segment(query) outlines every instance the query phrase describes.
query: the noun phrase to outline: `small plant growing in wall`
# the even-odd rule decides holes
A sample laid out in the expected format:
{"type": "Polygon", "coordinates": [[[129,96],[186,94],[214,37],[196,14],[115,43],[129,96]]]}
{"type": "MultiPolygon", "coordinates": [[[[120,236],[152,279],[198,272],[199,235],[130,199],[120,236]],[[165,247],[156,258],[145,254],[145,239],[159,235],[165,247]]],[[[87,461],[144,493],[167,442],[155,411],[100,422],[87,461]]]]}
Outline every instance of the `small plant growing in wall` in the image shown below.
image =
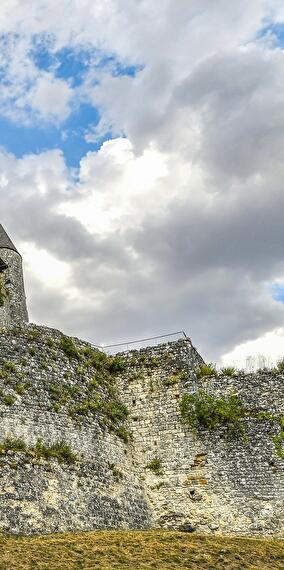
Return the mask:
{"type": "Polygon", "coordinates": [[[3,403],[7,406],[12,406],[15,402],[15,398],[11,395],[5,395],[3,399],[3,403]]]}
{"type": "Polygon", "coordinates": [[[149,359],[146,364],[148,368],[152,369],[160,367],[161,364],[159,359],[155,356],[154,356],[150,358],[149,359]]]}
{"type": "Polygon", "coordinates": [[[235,375],[236,373],[236,369],[237,368],[228,366],[229,367],[223,367],[221,370],[221,372],[223,376],[227,376],[231,377],[235,375]]]}
{"type": "Polygon", "coordinates": [[[0,453],[7,453],[8,451],[19,452],[24,452],[28,456],[32,455],[32,456],[36,455],[38,458],[42,458],[46,459],[55,458],[60,462],[70,464],[74,463],[77,459],[76,455],[71,449],[69,445],[62,441],[53,443],[49,446],[44,444],[42,440],[38,438],[35,448],[28,448],[25,442],[21,439],[16,439],[6,438],[0,445],[0,453]]]}
{"type": "Polygon", "coordinates": [[[116,481],[118,482],[122,480],[123,478],[123,474],[117,467],[114,463],[112,463],[108,462],[108,467],[110,471],[112,471],[113,476],[116,481]]]}
{"type": "Polygon", "coordinates": [[[50,348],[54,347],[55,341],[50,337],[48,337],[46,341],[47,346],[50,348]]]}
{"type": "Polygon", "coordinates": [[[60,343],[59,345],[62,351],[70,358],[76,359],[80,360],[81,357],[79,351],[76,347],[71,337],[64,336],[60,339],[60,343]]]}
{"type": "Polygon", "coordinates": [[[0,444],[0,451],[3,453],[7,453],[8,451],[12,451],[17,452],[26,451],[27,447],[24,441],[20,439],[16,439],[6,438],[3,443],[0,444]]]}
{"type": "Polygon", "coordinates": [[[75,462],[77,458],[76,454],[72,451],[69,445],[62,441],[56,442],[49,446],[45,445],[41,439],[38,439],[36,444],[35,451],[38,457],[42,457],[46,459],[52,458],[56,458],[60,462],[64,462],[70,464],[75,462]]]}
{"type": "Polygon", "coordinates": [[[127,367],[127,363],[125,359],[119,356],[115,356],[110,358],[108,367],[111,374],[119,373],[125,371],[125,370],[127,367]]]}
{"type": "Polygon", "coordinates": [[[163,473],[162,468],[162,464],[160,459],[156,457],[148,463],[146,464],[145,469],[151,470],[156,476],[161,476],[163,473]]]}
{"type": "Polygon", "coordinates": [[[280,433],[273,438],[273,440],[275,447],[276,452],[279,458],[280,457],[283,461],[284,459],[284,417],[280,417],[279,419],[278,417],[278,422],[280,429],[280,433]]]}
{"type": "Polygon", "coordinates": [[[186,372],[177,372],[172,375],[165,378],[164,382],[166,386],[172,386],[183,380],[184,380],[188,377],[187,376],[186,372]]]}
{"type": "Polygon", "coordinates": [[[283,373],[284,371],[284,358],[280,360],[279,360],[277,364],[277,371],[283,373]]]}
{"type": "Polygon", "coordinates": [[[26,389],[26,385],[22,383],[18,382],[15,386],[15,390],[18,395],[23,395],[26,389]]]}
{"type": "Polygon", "coordinates": [[[216,377],[218,376],[218,372],[215,365],[211,363],[207,364],[204,364],[198,367],[196,371],[196,374],[198,379],[208,376],[212,377],[216,377]]]}
{"type": "Polygon", "coordinates": [[[9,361],[5,361],[3,364],[3,369],[7,371],[8,372],[14,372],[16,371],[16,367],[13,362],[9,361]]]}
{"type": "Polygon", "coordinates": [[[133,437],[131,432],[127,430],[126,430],[124,426],[119,426],[121,427],[115,428],[113,429],[114,433],[121,439],[126,443],[133,439],[131,438],[133,437]]]}

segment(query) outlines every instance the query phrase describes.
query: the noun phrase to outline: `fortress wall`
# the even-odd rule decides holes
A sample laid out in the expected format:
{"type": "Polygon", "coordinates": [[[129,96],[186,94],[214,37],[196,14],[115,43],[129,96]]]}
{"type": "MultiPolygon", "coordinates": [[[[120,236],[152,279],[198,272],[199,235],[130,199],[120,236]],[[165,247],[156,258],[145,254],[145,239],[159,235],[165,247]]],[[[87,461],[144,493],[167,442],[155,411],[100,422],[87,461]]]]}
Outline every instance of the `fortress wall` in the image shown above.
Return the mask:
{"type": "MultiPolygon", "coordinates": [[[[56,331],[42,327],[29,326],[0,334],[0,444],[7,438],[14,440],[20,437],[31,449],[40,437],[46,446],[62,440],[79,456],[74,464],[59,463],[57,459],[38,459],[36,455],[10,451],[0,454],[0,531],[23,534],[75,530],[88,530],[96,528],[148,528],[151,523],[151,513],[141,485],[133,468],[131,447],[113,433],[101,427],[94,416],[84,415],[76,420],[67,413],[65,405],[58,411],[54,410],[54,401],[48,386],[77,386],[82,394],[95,372],[91,370],[80,371],[78,361],[68,358],[56,345],[50,349],[47,343],[49,338],[57,343],[62,335],[56,331]],[[7,362],[15,365],[16,369],[5,378],[5,366],[7,362]],[[23,394],[18,395],[15,386],[29,382],[23,394]],[[16,399],[12,406],[4,403],[7,395],[16,399]]],[[[88,344],[78,341],[75,346],[82,348],[88,344]]]]}
{"type": "MultiPolygon", "coordinates": [[[[187,339],[124,354],[128,367],[116,379],[120,397],[128,406],[129,416],[124,426],[132,432],[132,440],[124,441],[100,422],[100,415],[86,413],[78,418],[69,413],[70,399],[58,407],[54,395],[55,388],[75,394],[74,403],[88,397],[88,385],[94,377],[94,370],[82,362],[67,356],[60,347],[61,332],[29,325],[23,328],[2,330],[0,337],[0,443],[7,439],[22,438],[30,449],[40,437],[46,446],[63,439],[77,455],[77,460],[70,465],[51,459],[38,458],[34,452],[0,452],[0,530],[4,532],[26,533],[107,528],[139,528],[160,527],[181,528],[191,531],[283,536],[284,460],[277,455],[273,438],[280,430],[278,422],[251,417],[261,411],[268,411],[274,415],[284,413],[283,374],[267,373],[197,380],[193,369],[203,361],[187,339]],[[184,393],[195,393],[201,389],[217,397],[236,393],[251,412],[245,419],[245,438],[229,438],[226,429],[218,427],[211,432],[199,429],[195,434],[181,418],[179,405],[184,393]],[[153,459],[160,464],[160,473],[153,472],[153,459]],[[23,392],[18,387],[26,384],[23,392]]],[[[75,346],[81,350],[88,344],[75,339],[75,346]]]]}
{"type": "Polygon", "coordinates": [[[253,416],[262,411],[284,415],[284,378],[282,374],[266,373],[202,379],[198,380],[191,372],[187,378],[182,378],[176,384],[168,385],[172,374],[181,370],[186,370],[189,362],[190,366],[195,355],[189,342],[179,342],[148,349],[144,353],[158,359],[159,364],[155,369],[143,366],[143,351],[128,353],[127,358],[134,363],[137,359],[137,365],[129,376],[123,380],[121,390],[125,401],[132,409],[130,420],[137,460],[136,467],[144,481],[148,498],[153,510],[155,525],[207,532],[250,534],[284,535],[284,460],[277,455],[273,439],[280,429],[277,422],[248,417],[244,421],[244,437],[235,439],[228,437],[226,428],[217,428],[211,432],[200,429],[195,435],[180,417],[179,404],[184,393],[195,393],[200,389],[218,398],[237,394],[253,416]],[[154,459],[160,460],[162,473],[158,476],[146,466],[154,459]]]}

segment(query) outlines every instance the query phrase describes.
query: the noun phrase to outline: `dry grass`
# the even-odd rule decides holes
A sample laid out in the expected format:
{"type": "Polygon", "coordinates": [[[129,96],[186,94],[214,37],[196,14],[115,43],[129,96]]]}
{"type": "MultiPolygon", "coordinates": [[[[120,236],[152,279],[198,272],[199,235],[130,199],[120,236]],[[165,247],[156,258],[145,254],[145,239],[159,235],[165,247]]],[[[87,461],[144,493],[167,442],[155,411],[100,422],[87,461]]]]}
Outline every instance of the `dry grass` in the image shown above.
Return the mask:
{"type": "Polygon", "coordinates": [[[211,536],[192,535],[178,532],[156,531],[98,531],[93,532],[30,537],[0,537],[0,570],[102,570],[151,570],[194,569],[209,570],[222,569],[227,570],[240,569],[284,570],[284,541],[267,539],[230,538],[211,536]]]}

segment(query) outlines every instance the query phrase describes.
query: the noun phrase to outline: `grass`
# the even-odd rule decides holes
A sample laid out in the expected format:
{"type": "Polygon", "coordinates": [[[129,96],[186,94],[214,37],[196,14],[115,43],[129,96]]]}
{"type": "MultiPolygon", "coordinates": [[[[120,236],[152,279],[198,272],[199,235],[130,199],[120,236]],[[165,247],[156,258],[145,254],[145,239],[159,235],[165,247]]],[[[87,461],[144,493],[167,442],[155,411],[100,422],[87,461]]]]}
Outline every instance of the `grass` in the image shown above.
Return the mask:
{"type": "Polygon", "coordinates": [[[63,336],[62,337],[59,345],[63,352],[70,358],[80,359],[80,355],[79,351],[76,347],[71,337],[63,336]]]}
{"type": "Polygon", "coordinates": [[[283,373],[284,371],[284,359],[280,359],[282,360],[279,360],[277,364],[277,369],[275,369],[279,372],[283,373]]]}
{"type": "Polygon", "coordinates": [[[207,364],[204,364],[197,368],[196,373],[197,378],[200,379],[207,376],[216,377],[218,376],[218,372],[215,365],[211,363],[207,364]]]}
{"type": "Polygon", "coordinates": [[[237,372],[236,368],[231,366],[226,366],[228,367],[223,367],[221,370],[222,375],[225,376],[235,376],[236,372],[237,372]]]}
{"type": "Polygon", "coordinates": [[[0,537],[0,570],[78,570],[172,570],[176,569],[217,570],[284,570],[284,541],[269,539],[232,538],[211,536],[191,535],[185,533],[157,530],[159,531],[105,531],[30,537],[0,537]]]}
{"type": "Polygon", "coordinates": [[[6,438],[0,445],[0,453],[15,452],[24,452],[28,456],[43,458],[47,460],[51,458],[55,458],[61,463],[65,463],[70,464],[74,463],[77,459],[77,455],[71,450],[70,446],[63,441],[54,442],[53,444],[49,445],[45,445],[41,439],[38,439],[35,447],[28,448],[25,442],[20,439],[16,439],[6,438]]]}
{"type": "Polygon", "coordinates": [[[2,453],[6,453],[8,451],[12,451],[19,452],[26,451],[26,445],[24,441],[20,439],[16,439],[6,438],[3,443],[0,444],[0,450],[2,453]]]}
{"type": "Polygon", "coordinates": [[[76,454],[72,451],[69,445],[62,441],[56,442],[49,446],[45,445],[41,439],[38,439],[36,445],[35,450],[38,457],[43,457],[44,459],[55,458],[60,462],[64,462],[70,464],[75,462],[77,458],[76,454]]]}

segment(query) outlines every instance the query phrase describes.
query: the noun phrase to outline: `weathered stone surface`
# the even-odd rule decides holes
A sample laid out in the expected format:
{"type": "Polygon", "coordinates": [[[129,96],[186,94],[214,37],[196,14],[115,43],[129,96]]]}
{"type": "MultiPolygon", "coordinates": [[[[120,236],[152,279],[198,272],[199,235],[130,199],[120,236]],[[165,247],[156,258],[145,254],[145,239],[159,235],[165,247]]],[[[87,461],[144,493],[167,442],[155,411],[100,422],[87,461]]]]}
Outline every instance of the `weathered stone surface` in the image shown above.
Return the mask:
{"type": "Polygon", "coordinates": [[[28,322],[28,315],[27,311],[22,268],[22,259],[18,252],[11,249],[1,248],[0,251],[0,258],[7,264],[8,268],[0,274],[0,276],[4,283],[9,279],[9,289],[7,289],[8,294],[6,298],[3,306],[0,306],[0,327],[20,324],[28,322]]]}
{"type": "MultiPolygon", "coordinates": [[[[2,379],[2,393],[0,409],[0,443],[7,438],[24,440],[28,447],[34,447],[39,437],[46,445],[63,440],[78,454],[78,461],[73,465],[59,464],[56,459],[38,461],[21,453],[11,453],[0,455],[0,531],[22,533],[65,531],[74,529],[87,530],[95,528],[146,528],[151,526],[152,516],[143,488],[133,467],[132,448],[115,435],[102,428],[94,417],[83,416],[79,422],[68,415],[64,407],[56,413],[52,408],[54,404],[49,387],[56,384],[70,386],[75,385],[83,391],[87,382],[95,375],[93,371],[85,370],[83,375],[78,370],[78,360],[70,359],[55,344],[63,336],[55,330],[28,326],[21,329],[8,330],[0,335],[0,371],[7,362],[15,365],[16,371],[11,372],[9,378],[2,379]],[[19,374],[23,385],[26,381],[30,384],[21,396],[15,390],[19,374]],[[7,394],[15,397],[15,404],[8,406],[3,403],[7,394]],[[48,347],[47,340],[55,341],[54,347],[48,347]]],[[[78,341],[77,346],[84,347],[88,344],[78,341]]]]}
{"type": "MultiPolygon", "coordinates": [[[[136,453],[136,468],[143,478],[148,498],[152,507],[155,525],[176,528],[190,527],[202,532],[210,532],[277,535],[284,536],[284,461],[276,453],[273,436],[279,433],[279,424],[250,417],[245,419],[245,438],[229,439],[224,428],[211,432],[202,429],[195,435],[180,418],[179,403],[185,392],[194,393],[200,389],[218,397],[236,394],[253,413],[264,411],[284,415],[284,375],[270,372],[232,377],[206,378],[197,380],[191,368],[199,359],[185,340],[147,350],[146,354],[158,357],[162,365],[152,370],[144,368],[140,373],[121,380],[121,393],[125,402],[131,407],[130,421],[136,453]],[[159,458],[163,474],[159,477],[144,467],[154,458],[159,458]],[[189,372],[189,376],[170,386],[167,378],[179,369],[189,372]]],[[[138,363],[141,356],[142,351],[136,355],[138,363]]],[[[134,355],[130,353],[126,357],[132,360],[134,355]]]]}
{"type": "MultiPolygon", "coordinates": [[[[157,527],[180,528],[189,532],[193,531],[283,536],[284,462],[276,453],[273,436],[280,432],[277,422],[248,417],[244,420],[246,438],[230,439],[224,428],[209,432],[203,429],[194,434],[180,417],[179,404],[184,393],[194,393],[200,388],[217,397],[236,393],[251,412],[268,411],[275,415],[283,414],[284,402],[283,375],[267,373],[197,380],[193,369],[203,361],[187,339],[125,354],[128,366],[116,379],[119,395],[130,411],[125,427],[132,432],[132,439],[127,443],[103,425],[98,414],[84,414],[79,419],[69,414],[70,402],[63,402],[57,408],[53,396],[54,386],[65,387],[78,400],[86,394],[95,370],[66,355],[60,346],[61,333],[48,328],[29,325],[21,328],[3,330],[0,336],[0,444],[7,438],[24,440],[28,448],[34,447],[39,437],[48,445],[63,439],[79,457],[74,464],[59,463],[56,459],[39,459],[32,454],[11,451],[0,455],[0,531],[19,533],[47,532],[99,528],[142,528],[157,527]],[[154,460],[159,462],[158,472],[149,467],[154,460]]],[[[75,346],[81,350],[89,345],[74,338],[75,346]]]]}

